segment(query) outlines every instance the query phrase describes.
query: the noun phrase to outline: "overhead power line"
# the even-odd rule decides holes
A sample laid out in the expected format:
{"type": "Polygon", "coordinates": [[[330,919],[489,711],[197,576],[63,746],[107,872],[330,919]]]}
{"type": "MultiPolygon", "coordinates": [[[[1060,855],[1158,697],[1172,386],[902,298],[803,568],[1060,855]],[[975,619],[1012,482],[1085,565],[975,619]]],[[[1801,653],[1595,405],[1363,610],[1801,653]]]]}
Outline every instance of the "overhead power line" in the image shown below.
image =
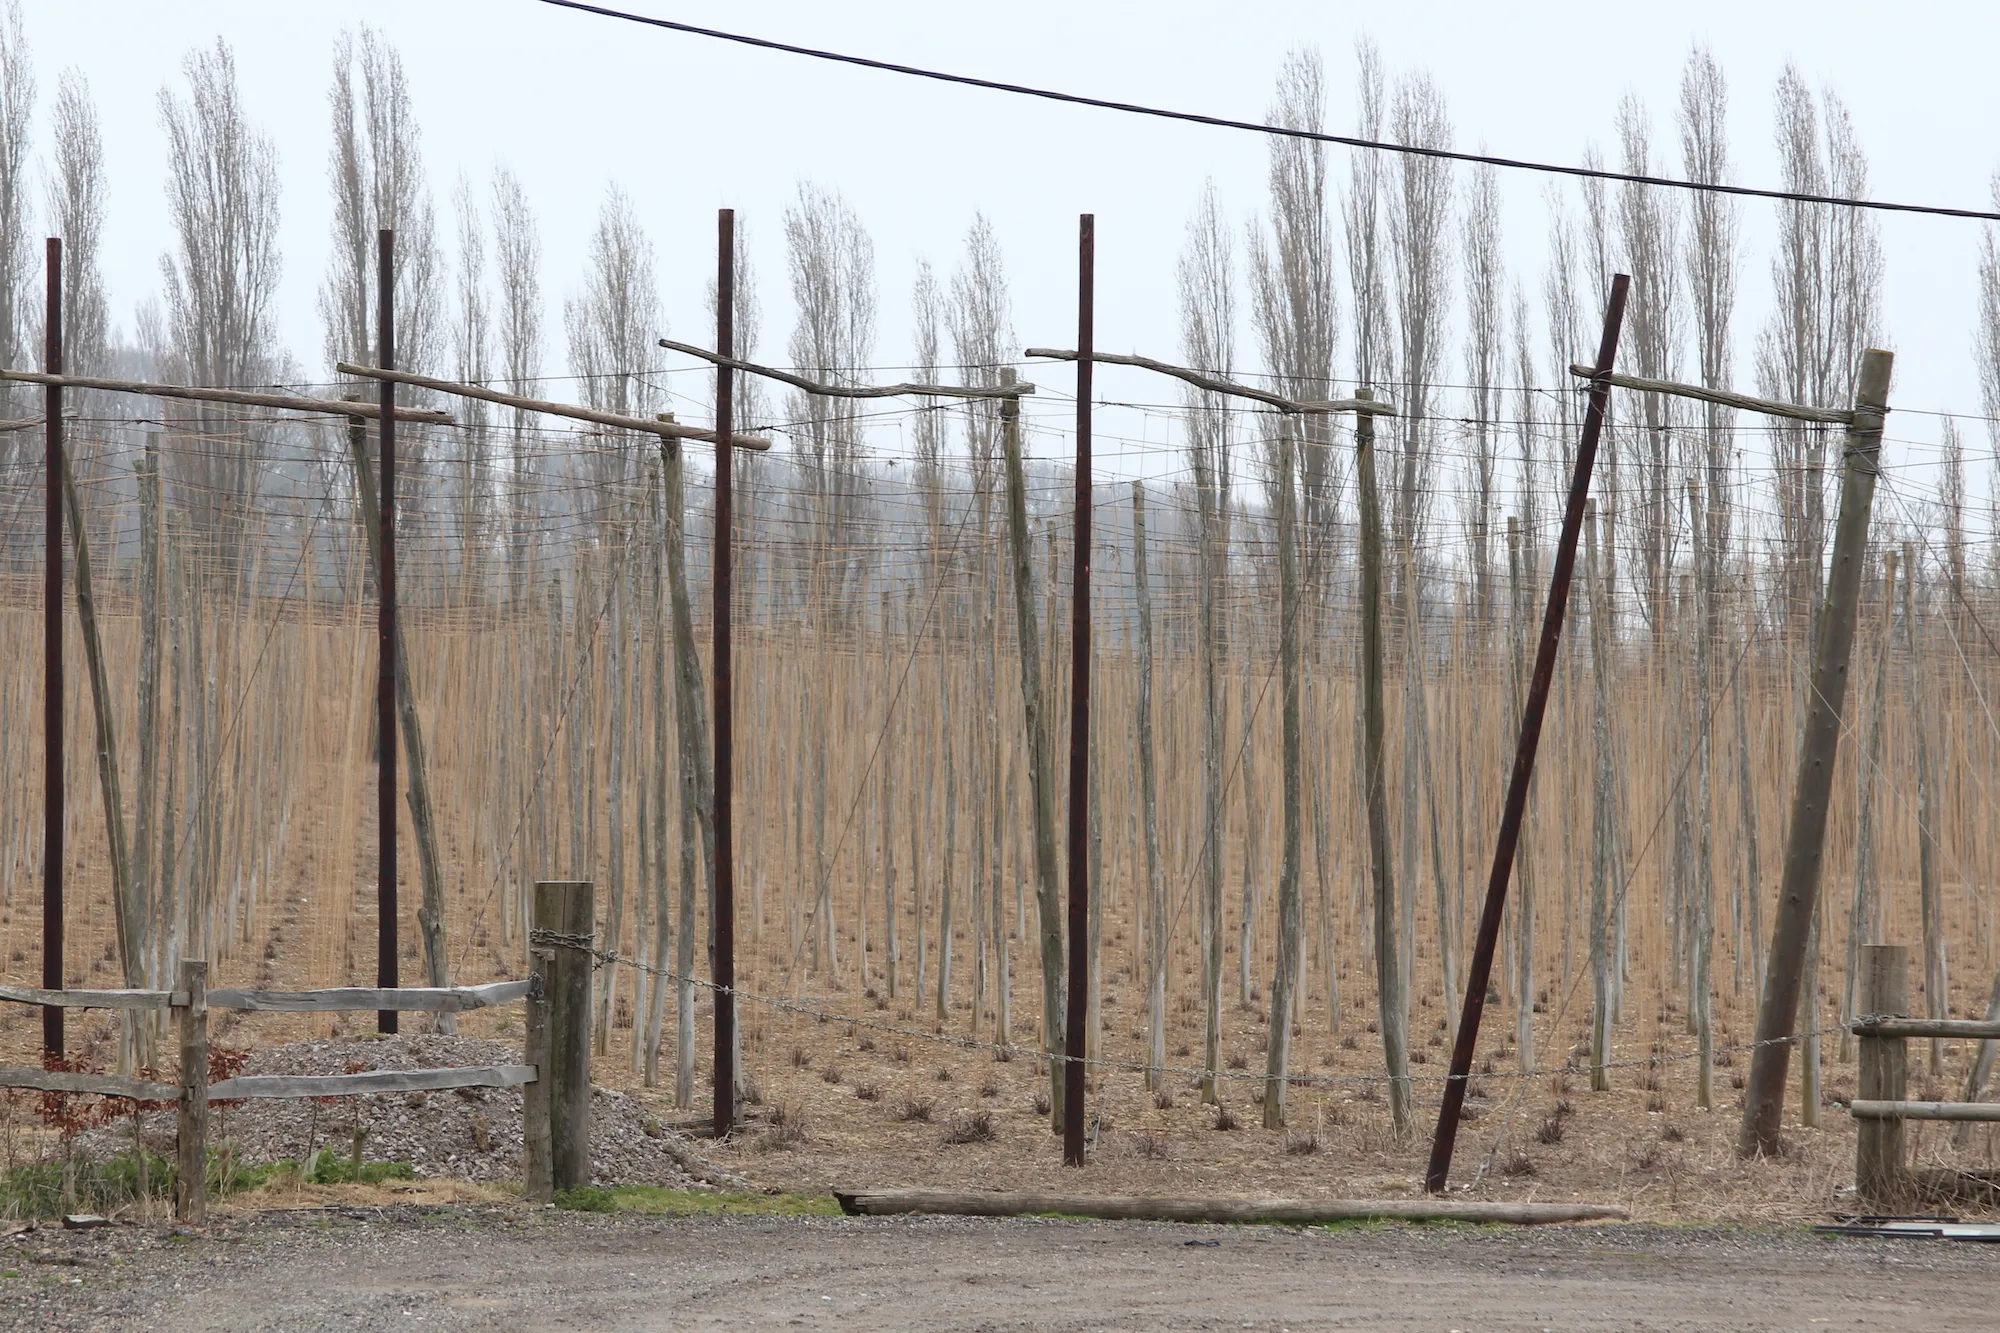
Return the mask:
{"type": "Polygon", "coordinates": [[[1370,150],[1552,174],[1779,201],[2000,222],[2000,212],[1814,194],[1713,182],[1691,181],[1381,141],[1119,101],[942,71],[757,37],[570,0],[538,0],[544,4],[686,34],[763,49],[941,82],[1130,114],[1370,150]]]}

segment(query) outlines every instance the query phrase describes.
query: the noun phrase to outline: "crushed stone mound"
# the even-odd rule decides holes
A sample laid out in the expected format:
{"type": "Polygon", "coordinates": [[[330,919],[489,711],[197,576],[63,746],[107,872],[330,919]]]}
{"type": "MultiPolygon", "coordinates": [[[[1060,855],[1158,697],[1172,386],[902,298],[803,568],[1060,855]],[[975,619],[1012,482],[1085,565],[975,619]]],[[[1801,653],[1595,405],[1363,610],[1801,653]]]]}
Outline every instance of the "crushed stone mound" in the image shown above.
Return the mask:
{"type": "MultiPolygon", "coordinates": [[[[417,1176],[486,1181],[519,1177],[522,1155],[522,1088],[474,1088],[344,1097],[324,1103],[306,1099],[253,1098],[211,1110],[210,1144],[233,1144],[240,1161],[300,1160],[329,1146],[340,1156],[351,1151],[356,1123],[366,1130],[365,1160],[409,1162],[417,1176]]],[[[318,1040],[252,1051],[242,1073],[256,1075],[312,1075],[521,1063],[519,1048],[481,1039],[435,1034],[406,1034],[376,1038],[318,1040]]],[[[663,1141],[666,1131],[634,1099],[614,1090],[593,1087],[590,1121],[593,1185],[643,1184],[683,1189],[705,1189],[678,1165],[663,1141]]],[[[132,1129],[127,1121],[88,1132],[79,1145],[93,1157],[130,1149],[132,1129]]],[[[154,1151],[172,1153],[176,1121],[171,1111],[149,1116],[141,1132],[154,1151]]]]}

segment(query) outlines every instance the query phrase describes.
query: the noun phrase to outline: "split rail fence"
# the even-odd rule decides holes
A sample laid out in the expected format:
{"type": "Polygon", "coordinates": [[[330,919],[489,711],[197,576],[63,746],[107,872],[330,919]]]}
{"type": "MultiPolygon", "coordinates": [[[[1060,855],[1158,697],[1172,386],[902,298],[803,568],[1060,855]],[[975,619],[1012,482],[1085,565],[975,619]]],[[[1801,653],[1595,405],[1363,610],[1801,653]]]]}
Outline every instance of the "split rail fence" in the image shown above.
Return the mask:
{"type": "Polygon", "coordinates": [[[170,1012],[178,1040],[179,1072],[175,1083],[128,1076],[27,1067],[0,1067],[0,1087],[64,1094],[103,1095],[178,1107],[174,1212],[177,1220],[200,1223],[206,1214],[209,1106],[213,1103],[258,1098],[320,1098],[481,1087],[524,1088],[522,1166],[529,1200],[548,1202],[555,1191],[589,1183],[589,1021],[595,902],[590,882],[546,882],[536,884],[531,976],[470,987],[336,988],[296,991],[209,989],[207,960],[183,959],[175,989],[56,990],[0,985],[0,1000],[53,1008],[92,1008],[170,1012]],[[335,1075],[242,1075],[209,1082],[209,1009],[277,1012],[460,1012],[518,1002],[527,1002],[523,1063],[359,1072],[335,1075]]]}

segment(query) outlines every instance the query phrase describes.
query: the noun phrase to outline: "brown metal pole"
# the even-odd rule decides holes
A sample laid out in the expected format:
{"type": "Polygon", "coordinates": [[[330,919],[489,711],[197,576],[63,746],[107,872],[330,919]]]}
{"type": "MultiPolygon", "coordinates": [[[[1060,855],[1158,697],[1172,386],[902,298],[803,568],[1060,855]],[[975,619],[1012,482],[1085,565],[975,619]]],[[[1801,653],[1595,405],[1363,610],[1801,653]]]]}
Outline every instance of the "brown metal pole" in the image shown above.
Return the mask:
{"type": "Polygon", "coordinates": [[[1614,276],[1556,555],[1549,596],[1505,802],[1495,854],[1464,997],[1462,1013],[1425,1182],[1427,1191],[1436,1194],[1445,1190],[1488,986],[1560,641],[1595,455],[1608,404],[1609,385],[1604,379],[1613,369],[1630,281],[1626,274],[1614,276]]]}
{"type": "MultiPolygon", "coordinates": [[[[62,388],[53,384],[45,387],[45,423],[44,751],[43,988],[59,991],[63,986],[64,940],[63,872],[65,856],[64,823],[65,791],[63,613],[62,388]]],[[[62,239],[50,236],[46,243],[45,374],[63,374],[62,239]]],[[[42,1010],[44,1061],[60,1060],[64,1054],[64,1009],[49,1005],[42,1010]]]]}
{"type": "MultiPolygon", "coordinates": [[[[736,1125],[735,1088],[736,1041],[732,803],[733,779],[733,693],[731,653],[731,616],[733,540],[733,370],[717,366],[715,426],[717,444],[713,530],[711,549],[713,590],[714,832],[715,883],[713,980],[715,987],[714,1051],[714,1132],[719,1137],[732,1133],[736,1125]]],[[[730,208],[718,212],[718,244],[716,353],[723,358],[733,358],[734,213],[730,208]]]]}
{"type": "Polygon", "coordinates": [[[1092,535],[1091,410],[1094,339],[1094,214],[1080,216],[1076,450],[1074,483],[1072,679],[1067,847],[1068,875],[1068,987],[1066,1004],[1063,1135],[1065,1165],[1082,1166],[1086,1140],[1084,1120],[1089,953],[1088,800],[1091,654],[1089,573],[1092,535]]]}
{"type": "MultiPolygon", "coordinates": [[[[395,508],[396,493],[394,383],[380,381],[380,493],[381,553],[379,575],[377,729],[378,753],[378,987],[398,987],[398,926],[396,756],[397,721],[395,709],[397,589],[396,579],[395,508]]],[[[385,228],[378,233],[377,316],[377,366],[394,369],[394,232],[385,228]]],[[[378,1032],[398,1032],[398,1012],[378,1011],[378,1032]]]]}

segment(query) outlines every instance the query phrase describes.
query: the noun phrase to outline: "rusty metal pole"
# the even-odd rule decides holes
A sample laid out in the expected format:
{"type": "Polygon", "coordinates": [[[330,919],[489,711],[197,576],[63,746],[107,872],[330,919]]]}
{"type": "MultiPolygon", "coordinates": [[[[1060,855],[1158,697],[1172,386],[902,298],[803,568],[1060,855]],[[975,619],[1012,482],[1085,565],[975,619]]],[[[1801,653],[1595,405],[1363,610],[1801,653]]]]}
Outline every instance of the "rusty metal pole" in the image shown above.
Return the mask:
{"type": "MultiPolygon", "coordinates": [[[[397,721],[395,711],[397,593],[395,527],[396,468],[395,453],[395,385],[386,379],[379,383],[381,416],[379,425],[381,545],[379,583],[377,717],[379,858],[378,865],[378,987],[389,989],[398,987],[398,926],[396,756],[397,721]]],[[[377,314],[377,366],[394,370],[394,232],[385,228],[378,233],[377,314]]],[[[398,1012],[378,1011],[378,1032],[398,1032],[398,1012]]]]}
{"type": "MultiPolygon", "coordinates": [[[[44,711],[43,988],[57,990],[63,988],[65,817],[63,594],[62,386],[51,383],[44,391],[45,461],[44,711]]],[[[45,374],[63,375],[62,239],[50,236],[46,243],[45,374]]],[[[44,1063],[64,1056],[64,1009],[50,1005],[42,1010],[44,1063]]]]}
{"type": "MultiPolygon", "coordinates": [[[[731,650],[733,531],[733,373],[725,364],[717,367],[715,425],[716,435],[715,494],[711,551],[713,588],[714,838],[715,877],[713,982],[715,987],[714,1046],[714,1133],[721,1138],[736,1127],[736,1039],[732,806],[733,776],[733,692],[731,650]]],[[[733,357],[734,213],[730,208],[718,212],[718,241],[716,353],[724,359],[733,357]]]]}
{"type": "Polygon", "coordinates": [[[1501,924],[1511,871],[1516,857],[1539,740],[1559,646],[1596,451],[1608,405],[1610,383],[1604,378],[1613,370],[1630,280],[1620,273],[1614,277],[1562,525],[1538,649],[1521,725],[1491,872],[1463,1002],[1462,1013],[1425,1181],[1426,1191],[1436,1194],[1445,1190],[1501,924]]]}
{"type": "Polygon", "coordinates": [[[1068,877],[1068,984],[1066,1009],[1063,1126],[1064,1161],[1067,1166],[1083,1166],[1086,1138],[1084,1121],[1089,960],[1088,796],[1091,658],[1090,557],[1092,536],[1091,409],[1094,344],[1094,214],[1080,216],[1075,471],[1074,481],[1072,679],[1067,847],[1068,877]]]}

